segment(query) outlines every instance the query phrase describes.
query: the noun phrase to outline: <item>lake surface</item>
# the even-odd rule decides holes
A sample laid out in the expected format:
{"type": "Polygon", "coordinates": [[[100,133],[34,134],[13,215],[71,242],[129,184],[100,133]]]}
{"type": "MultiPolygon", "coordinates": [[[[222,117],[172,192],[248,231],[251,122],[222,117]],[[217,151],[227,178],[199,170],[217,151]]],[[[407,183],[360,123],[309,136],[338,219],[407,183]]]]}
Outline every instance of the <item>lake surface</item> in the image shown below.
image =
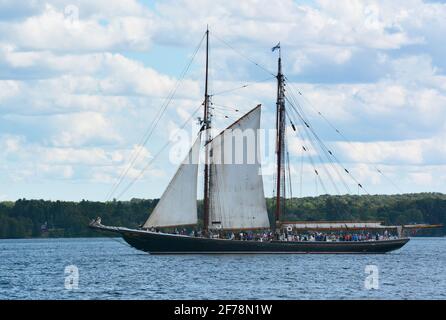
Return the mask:
{"type": "Polygon", "coordinates": [[[395,252],[383,255],[186,255],[153,256],[136,250],[126,245],[122,239],[100,238],[82,239],[46,239],[0,240],[0,299],[446,299],[446,238],[414,238],[403,248],[395,252]],[[76,289],[76,270],[78,274],[78,288],[76,289]]]}

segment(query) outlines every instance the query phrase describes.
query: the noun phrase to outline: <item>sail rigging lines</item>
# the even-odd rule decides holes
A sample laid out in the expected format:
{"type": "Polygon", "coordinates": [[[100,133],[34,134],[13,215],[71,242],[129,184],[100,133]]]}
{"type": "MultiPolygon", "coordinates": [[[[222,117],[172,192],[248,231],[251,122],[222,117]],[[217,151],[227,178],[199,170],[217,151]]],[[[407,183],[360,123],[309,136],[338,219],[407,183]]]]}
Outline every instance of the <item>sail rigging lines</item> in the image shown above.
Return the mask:
{"type": "Polygon", "coordinates": [[[238,112],[236,113],[240,112],[240,109],[234,107],[223,105],[217,104],[213,102],[211,104],[212,107],[210,108],[214,109],[218,109],[223,111],[227,111],[238,112]]]}
{"type": "Polygon", "coordinates": [[[289,153],[288,146],[286,146],[286,161],[288,173],[288,178],[287,176],[288,182],[288,186],[290,198],[294,197],[293,196],[292,187],[292,181],[291,168],[290,164],[289,153]]]}
{"type": "MultiPolygon", "coordinates": [[[[292,83],[291,82],[287,82],[291,90],[296,90],[299,96],[301,96],[316,113],[335,131],[340,137],[357,151],[358,151],[358,149],[351,140],[346,137],[335,125],[334,126],[330,120],[317,109],[309,99],[305,97],[301,91],[293,87],[292,83]]],[[[393,185],[395,189],[402,193],[403,193],[402,189],[388,176],[382,172],[383,171],[376,166],[377,165],[372,164],[373,168],[382,176],[389,182],[393,185]]],[[[288,79],[285,75],[285,79],[288,80],[288,79]]]]}
{"type": "Polygon", "coordinates": [[[216,92],[210,95],[210,96],[214,96],[221,95],[232,92],[249,87],[254,85],[272,80],[276,78],[276,76],[270,76],[270,77],[262,79],[257,81],[246,83],[240,86],[224,90],[216,92]]]}
{"type": "Polygon", "coordinates": [[[185,76],[189,70],[198,52],[201,47],[207,33],[204,33],[200,41],[193,52],[191,57],[188,62],[183,69],[175,85],[169,93],[164,102],[158,110],[156,114],[143,136],[140,143],[138,144],[138,148],[132,152],[129,162],[125,169],[121,173],[116,181],[110,190],[106,197],[106,201],[109,201],[126,177],[129,171],[133,168],[141,153],[144,147],[147,143],[151,137],[161,119],[165,113],[166,110],[172,101],[177,91],[185,76]]]}
{"type": "MultiPolygon", "coordinates": [[[[150,166],[167,147],[172,144],[173,141],[168,141],[154,156],[143,168],[135,178],[133,178],[121,192],[117,197],[118,200],[127,192],[134,183],[142,177],[144,173],[150,166]]],[[[175,133],[176,133],[181,130],[194,118],[197,113],[202,107],[201,104],[200,106],[196,108],[189,118],[179,127],[175,133]]]]}
{"type": "Polygon", "coordinates": [[[209,108],[213,110],[213,117],[219,117],[227,119],[231,119],[235,120],[237,119],[236,115],[228,115],[225,111],[225,110],[220,109],[213,107],[211,107],[209,108]]]}
{"type": "MultiPolygon", "coordinates": [[[[321,149],[328,162],[331,166],[333,170],[341,181],[346,189],[349,194],[351,191],[338,169],[333,163],[330,158],[331,151],[326,149],[325,144],[321,149]]],[[[325,167],[322,157],[318,154],[317,154],[324,169],[331,181],[337,193],[340,194],[340,192],[335,183],[330,173],[325,167]]],[[[307,138],[313,148],[317,150],[310,133],[308,132],[309,130],[307,126],[303,124],[303,128],[307,138]]],[[[303,137],[301,136],[299,132],[295,127],[294,123],[290,116],[288,112],[287,115],[294,131],[301,137],[302,141],[304,141],[303,137]]],[[[303,147],[302,151],[306,152],[309,150],[303,147]]],[[[294,105],[290,102],[291,106],[294,107],[294,105]]],[[[300,118],[302,116],[297,113],[300,118]]],[[[338,163],[341,167],[343,166],[339,163],[338,163]]]]}
{"type": "MultiPolygon", "coordinates": [[[[358,180],[353,176],[349,170],[345,168],[339,160],[333,153],[321,140],[313,128],[309,126],[309,122],[297,100],[293,95],[292,91],[290,91],[293,103],[285,96],[286,100],[299,109],[300,112],[297,112],[301,121],[303,122],[306,133],[310,139],[310,143],[313,143],[311,137],[313,135],[320,146],[323,153],[327,158],[333,169],[342,182],[348,193],[351,193],[350,189],[342,177],[341,173],[338,170],[333,164],[330,158],[333,158],[348,176],[354,181],[357,186],[369,194],[358,180]]],[[[216,39],[238,54],[245,59],[258,67],[273,77],[278,78],[275,74],[246,55],[219,37],[214,32],[213,34],[216,39]]],[[[247,84],[220,92],[214,95],[230,92],[242,89],[247,87],[247,84]]],[[[399,190],[400,190],[381,170],[375,167],[376,171],[378,172],[387,179],[399,190]]],[[[345,140],[351,144],[341,133],[340,131],[333,126],[330,124],[343,138],[345,140]]],[[[333,181],[333,179],[327,169],[323,166],[324,170],[328,173],[329,178],[333,181]]],[[[312,105],[302,94],[299,90],[299,95],[312,105]]],[[[329,121],[319,112],[318,113],[325,121],[329,121]]],[[[339,194],[339,191],[334,182],[335,189],[339,194]]],[[[288,79],[285,75],[284,78],[289,85],[288,79]]],[[[279,45],[275,47],[280,48],[280,42],[279,45]]],[[[322,180],[320,185],[323,185],[322,180]]],[[[227,115],[225,118],[229,118],[227,115]]],[[[318,157],[320,158],[319,152],[318,157]]]]}
{"type": "MultiPolygon", "coordinates": [[[[302,124],[302,126],[308,137],[310,142],[312,141],[310,133],[315,137],[316,141],[325,155],[326,155],[327,159],[330,159],[330,156],[342,167],[344,171],[355,183],[358,187],[364,190],[368,194],[369,194],[363,186],[340,161],[335,155],[325,144],[314,130],[312,126],[310,126],[309,121],[306,117],[301,107],[291,92],[291,101],[287,96],[286,99],[291,106],[293,111],[297,114],[298,118],[302,124]]],[[[319,158],[321,156],[318,154],[319,158]]],[[[328,162],[331,163],[331,161],[328,162]]]]}
{"type": "MultiPolygon", "coordinates": [[[[316,163],[313,158],[310,151],[309,147],[304,144],[302,144],[302,150],[307,154],[311,164],[314,172],[316,176],[316,181],[319,180],[322,187],[325,193],[329,193],[323,182],[318,170],[317,171],[316,163]]],[[[330,174],[324,165],[322,159],[319,154],[318,155],[317,149],[313,143],[307,131],[305,131],[307,138],[307,140],[315,151],[320,160],[321,165],[324,170],[324,171],[330,179],[338,194],[339,194],[339,191],[336,186],[330,174]]],[[[302,136],[298,130],[295,130],[299,138],[302,142],[305,141],[304,137],[302,136]]]]}
{"type": "Polygon", "coordinates": [[[243,114],[243,110],[241,110],[235,107],[232,107],[224,105],[217,104],[213,102],[211,102],[211,106],[208,108],[212,110],[212,116],[215,117],[219,118],[219,117],[232,120],[237,120],[241,111],[243,114]]]}
{"type": "MultiPolygon", "coordinates": [[[[313,158],[308,147],[303,144],[302,146],[302,150],[307,154],[314,172],[316,179],[316,184],[318,180],[319,181],[323,189],[326,194],[328,193],[328,191],[320,175],[318,169],[317,171],[316,163],[313,158]]],[[[306,141],[302,138],[304,137],[297,131],[296,131],[302,141],[306,141]]],[[[317,152],[316,148],[312,145],[316,152],[317,154],[317,152]]],[[[307,140],[311,143],[312,144],[311,140],[307,140]]],[[[322,165],[324,164],[321,164],[323,168],[326,168],[322,165]]]]}
{"type": "MultiPolygon", "coordinates": [[[[340,161],[331,150],[327,148],[327,147],[319,137],[317,134],[309,124],[308,120],[304,120],[303,116],[295,109],[293,110],[298,114],[301,121],[303,125],[304,131],[306,132],[308,139],[316,151],[317,149],[313,143],[313,139],[311,137],[310,132],[316,139],[316,141],[325,155],[324,149],[334,159],[343,170],[355,183],[358,186],[362,189],[368,194],[369,194],[362,185],[340,161]]],[[[330,164],[331,162],[330,157],[326,155],[330,164]]],[[[323,161],[321,159],[321,165],[323,165],[323,161]]],[[[346,188],[350,193],[348,186],[346,188]]],[[[294,106],[290,101],[290,103],[294,108],[294,106]]],[[[321,156],[318,154],[319,158],[321,156]]],[[[330,178],[330,174],[329,175],[330,178]]]]}
{"type": "Polygon", "coordinates": [[[276,77],[276,75],[265,67],[255,61],[240,51],[235,48],[231,45],[216,35],[214,31],[213,34],[213,36],[219,41],[238,54],[246,60],[255,65],[267,73],[274,77],[276,77]]]}

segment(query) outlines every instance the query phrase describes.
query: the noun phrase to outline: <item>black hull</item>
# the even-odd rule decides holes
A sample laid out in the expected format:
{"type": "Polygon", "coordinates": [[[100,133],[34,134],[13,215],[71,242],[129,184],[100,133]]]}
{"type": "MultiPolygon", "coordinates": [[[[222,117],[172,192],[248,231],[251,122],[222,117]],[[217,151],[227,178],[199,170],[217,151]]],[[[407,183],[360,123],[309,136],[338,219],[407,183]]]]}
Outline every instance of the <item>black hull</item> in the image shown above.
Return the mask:
{"type": "Polygon", "coordinates": [[[135,248],[153,254],[251,254],[249,253],[260,254],[303,253],[336,254],[374,254],[390,252],[399,249],[406,244],[409,240],[408,238],[403,238],[391,240],[367,241],[330,242],[310,241],[272,241],[264,242],[201,238],[136,230],[124,228],[106,227],[93,227],[96,229],[120,233],[126,242],[135,248]]]}

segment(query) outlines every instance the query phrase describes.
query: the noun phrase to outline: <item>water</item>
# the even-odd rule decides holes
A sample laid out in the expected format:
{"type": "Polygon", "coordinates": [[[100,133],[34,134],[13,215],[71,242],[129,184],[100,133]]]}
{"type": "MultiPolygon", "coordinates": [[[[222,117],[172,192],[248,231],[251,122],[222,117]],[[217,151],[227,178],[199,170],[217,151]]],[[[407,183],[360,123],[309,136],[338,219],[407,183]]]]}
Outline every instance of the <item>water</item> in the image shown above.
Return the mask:
{"type": "Polygon", "coordinates": [[[124,245],[121,239],[91,238],[87,239],[48,239],[0,240],[0,299],[446,299],[446,238],[415,238],[399,251],[383,255],[188,255],[152,256],[124,245]],[[79,273],[78,289],[65,289],[65,267],[69,265],[76,265],[79,273]],[[366,276],[365,269],[367,265],[376,265],[378,269],[378,289],[365,289],[366,276]]]}

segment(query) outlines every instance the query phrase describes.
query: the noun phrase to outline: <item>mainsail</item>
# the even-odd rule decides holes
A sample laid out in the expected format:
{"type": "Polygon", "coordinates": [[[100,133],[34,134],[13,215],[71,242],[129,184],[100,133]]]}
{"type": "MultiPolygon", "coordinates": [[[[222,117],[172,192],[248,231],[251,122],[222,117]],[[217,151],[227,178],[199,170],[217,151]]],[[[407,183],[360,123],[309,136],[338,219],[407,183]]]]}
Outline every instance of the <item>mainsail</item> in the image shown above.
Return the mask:
{"type": "Polygon", "coordinates": [[[260,127],[261,106],[259,105],[230,126],[210,142],[210,188],[209,229],[257,229],[270,227],[266,206],[259,157],[259,138],[257,134],[260,127]]]}
{"type": "Polygon", "coordinates": [[[201,138],[201,133],[200,133],[185,159],[180,166],[161,197],[157,205],[143,226],[143,228],[160,227],[172,227],[176,226],[197,224],[197,186],[198,162],[201,138]]]}

